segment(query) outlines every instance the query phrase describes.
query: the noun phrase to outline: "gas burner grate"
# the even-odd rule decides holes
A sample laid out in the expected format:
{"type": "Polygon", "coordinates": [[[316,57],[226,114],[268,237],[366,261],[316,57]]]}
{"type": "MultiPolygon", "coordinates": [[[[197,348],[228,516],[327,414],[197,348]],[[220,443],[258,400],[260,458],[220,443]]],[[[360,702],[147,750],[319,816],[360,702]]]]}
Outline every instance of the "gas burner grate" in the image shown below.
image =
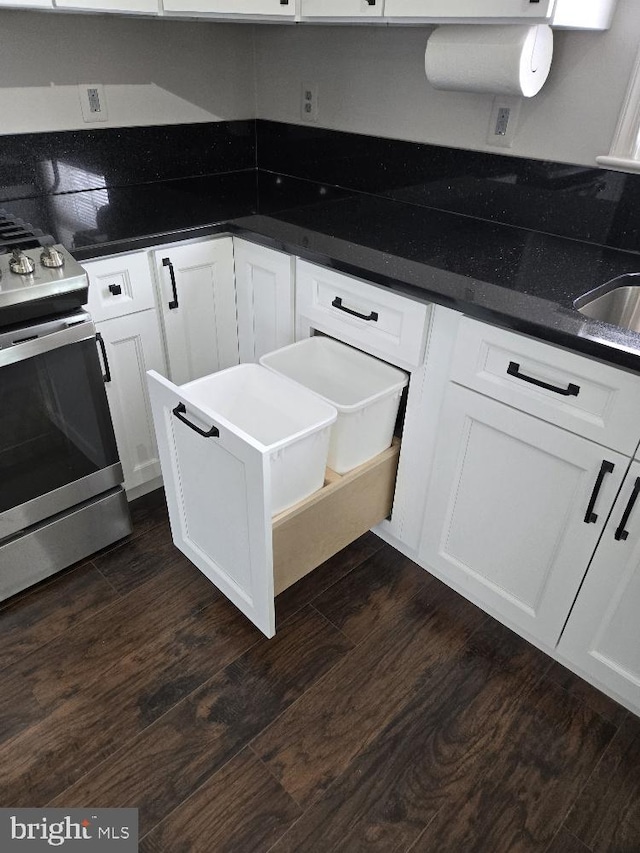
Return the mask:
{"type": "Polygon", "coordinates": [[[18,218],[13,216],[5,210],[0,210],[0,254],[5,254],[15,248],[30,249],[52,244],[55,242],[52,236],[47,234],[18,218]]]}

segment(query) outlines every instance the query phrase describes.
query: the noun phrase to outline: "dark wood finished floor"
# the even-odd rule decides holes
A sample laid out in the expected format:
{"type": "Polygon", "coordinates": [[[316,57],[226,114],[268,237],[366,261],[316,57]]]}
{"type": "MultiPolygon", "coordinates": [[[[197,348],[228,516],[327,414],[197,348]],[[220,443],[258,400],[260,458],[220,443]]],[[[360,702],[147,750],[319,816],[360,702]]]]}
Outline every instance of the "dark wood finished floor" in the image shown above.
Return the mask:
{"type": "Polygon", "coordinates": [[[143,852],[385,851],[592,853],[640,851],[640,721],[487,616],[369,533],[277,599],[278,635],[268,642],[171,545],[162,493],[156,493],[133,504],[135,531],[125,542],[0,605],[0,806],[138,807],[143,852]]]}

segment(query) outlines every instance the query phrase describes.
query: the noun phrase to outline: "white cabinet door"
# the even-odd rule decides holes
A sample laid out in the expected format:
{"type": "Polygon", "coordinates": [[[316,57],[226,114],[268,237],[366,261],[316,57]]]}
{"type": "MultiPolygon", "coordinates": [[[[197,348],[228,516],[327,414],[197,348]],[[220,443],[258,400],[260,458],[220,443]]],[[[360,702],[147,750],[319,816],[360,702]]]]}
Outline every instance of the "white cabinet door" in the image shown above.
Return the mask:
{"type": "Polygon", "coordinates": [[[110,12],[128,14],[159,14],[159,0],[55,0],[55,5],[57,8],[83,11],[110,12]]]}
{"type": "Polygon", "coordinates": [[[154,309],[99,323],[95,326],[104,343],[106,353],[105,372],[106,379],[105,384],[119,452],[125,478],[125,489],[131,490],[155,479],[161,475],[145,372],[149,370],[165,371],[165,362],[158,321],[157,312],[154,309]]]}
{"type": "Polygon", "coordinates": [[[23,8],[32,9],[51,9],[53,6],[53,0],[0,0],[0,9],[2,7],[19,9],[23,8]]]}
{"type": "Polygon", "coordinates": [[[252,17],[259,18],[263,17],[295,20],[296,0],[163,0],[163,7],[165,12],[178,14],[235,17],[252,17]]]}
{"type": "Polygon", "coordinates": [[[425,19],[436,22],[464,22],[469,23],[480,22],[487,23],[523,21],[544,22],[550,19],[556,0],[385,0],[385,18],[391,18],[416,20],[425,19]]]}
{"type": "Polygon", "coordinates": [[[301,14],[302,20],[311,18],[322,19],[332,18],[357,20],[364,19],[382,19],[384,0],[301,0],[301,14]]]}
{"type": "Polygon", "coordinates": [[[587,679],[640,715],[640,501],[638,495],[640,488],[640,462],[634,461],[586,577],[558,647],[559,655],[578,668],[587,679]]]}
{"type": "Polygon", "coordinates": [[[462,593],[517,631],[552,647],[556,644],[629,463],[629,458],[451,383],[445,396],[419,554],[421,562],[462,593]]]}
{"type": "Polygon", "coordinates": [[[275,634],[272,534],[270,506],[270,460],[248,441],[244,433],[237,434],[189,401],[178,387],[154,372],[148,378],[174,544],[269,638],[275,634]],[[204,437],[215,426],[219,434],[204,437]]]}
{"type": "Polygon", "coordinates": [[[241,362],[257,362],[262,355],[294,342],[294,322],[293,305],[294,301],[293,270],[294,259],[289,255],[234,237],[234,253],[238,326],[239,354],[241,362]]]}
{"type": "Polygon", "coordinates": [[[232,238],[224,237],[186,245],[169,247],[153,252],[159,285],[159,303],[163,320],[170,377],[178,385],[239,363],[232,238]]]}

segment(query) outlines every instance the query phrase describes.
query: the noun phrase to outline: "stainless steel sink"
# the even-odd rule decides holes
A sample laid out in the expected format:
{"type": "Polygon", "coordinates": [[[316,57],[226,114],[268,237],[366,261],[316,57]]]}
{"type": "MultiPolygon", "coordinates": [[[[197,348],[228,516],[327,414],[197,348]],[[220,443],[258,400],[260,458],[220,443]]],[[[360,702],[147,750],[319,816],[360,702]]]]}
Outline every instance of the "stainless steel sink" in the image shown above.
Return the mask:
{"type": "Polygon", "coordinates": [[[640,273],[623,275],[586,294],[575,301],[574,306],[584,315],[592,319],[612,324],[633,331],[640,332],[640,273]]]}

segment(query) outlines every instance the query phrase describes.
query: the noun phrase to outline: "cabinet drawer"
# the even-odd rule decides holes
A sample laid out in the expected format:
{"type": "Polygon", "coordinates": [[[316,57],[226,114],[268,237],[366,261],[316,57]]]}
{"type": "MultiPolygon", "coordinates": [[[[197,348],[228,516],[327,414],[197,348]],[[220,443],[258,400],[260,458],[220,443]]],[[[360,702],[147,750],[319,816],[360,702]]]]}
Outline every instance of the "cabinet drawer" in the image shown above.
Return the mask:
{"type": "Polygon", "coordinates": [[[307,337],[310,329],[316,329],[362,349],[397,366],[411,369],[419,366],[424,361],[427,323],[429,306],[374,286],[365,282],[298,259],[296,269],[296,313],[298,337],[307,337]]]}
{"type": "Polygon", "coordinates": [[[89,277],[89,287],[88,308],[95,322],[111,319],[155,307],[153,283],[147,254],[143,252],[114,256],[82,263],[89,277]]]}
{"type": "Polygon", "coordinates": [[[631,456],[635,451],[640,435],[637,416],[640,409],[640,379],[635,375],[555,346],[467,318],[461,321],[452,364],[451,380],[575,433],[631,456]]]}
{"type": "Polygon", "coordinates": [[[283,590],[389,515],[393,499],[399,450],[398,444],[343,477],[327,472],[324,487],[272,519],[271,506],[272,460],[263,445],[217,410],[199,400],[193,392],[194,383],[178,386],[150,371],[149,388],[174,543],[209,580],[269,637],[275,633],[275,593],[283,590]]]}

